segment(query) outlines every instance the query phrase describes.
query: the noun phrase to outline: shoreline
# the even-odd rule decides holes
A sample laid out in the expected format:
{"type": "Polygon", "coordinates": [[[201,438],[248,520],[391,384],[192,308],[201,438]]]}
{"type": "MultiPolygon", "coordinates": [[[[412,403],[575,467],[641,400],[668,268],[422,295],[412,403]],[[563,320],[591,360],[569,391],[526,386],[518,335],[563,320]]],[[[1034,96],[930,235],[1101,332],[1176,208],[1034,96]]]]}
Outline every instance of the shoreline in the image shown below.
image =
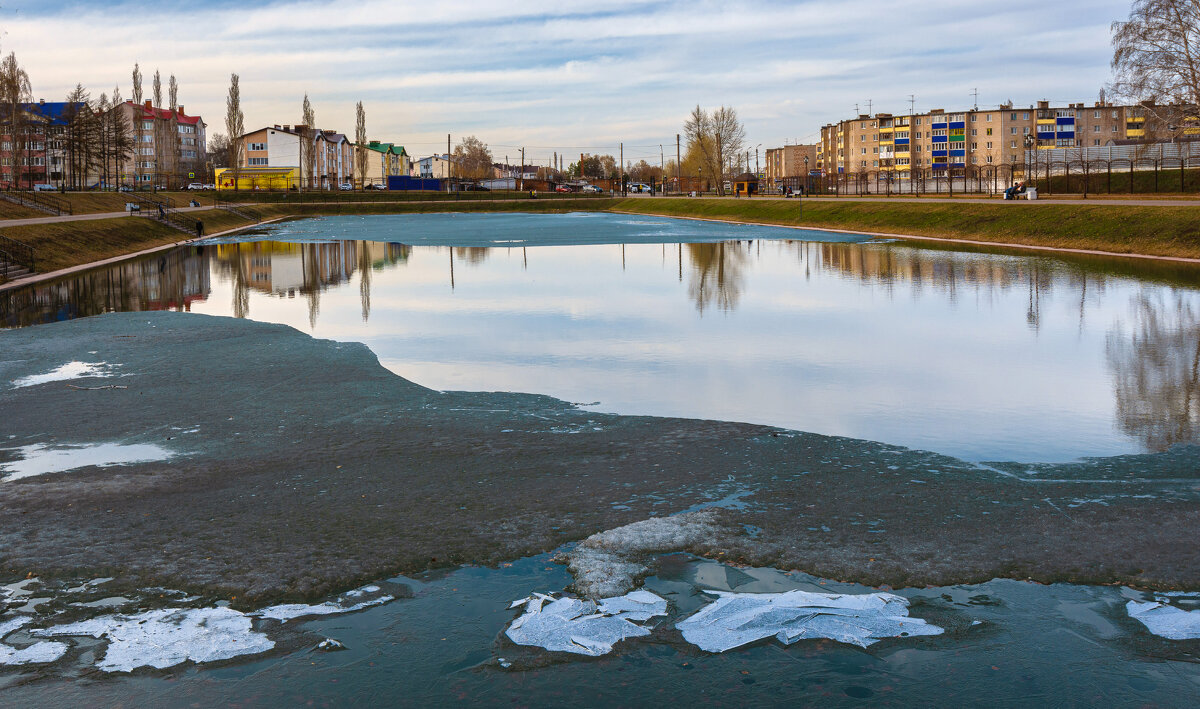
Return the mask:
{"type": "Polygon", "coordinates": [[[882,238],[902,240],[921,240],[1000,248],[1013,248],[1086,255],[1121,257],[1194,264],[1200,264],[1200,258],[1119,252],[1026,244],[975,240],[952,237],[941,237],[812,226],[750,221],[733,218],[720,218],[685,216],[647,212],[631,212],[620,210],[607,210],[611,213],[635,216],[654,216],[665,218],[736,224],[767,227],[861,235],[882,238]]]}

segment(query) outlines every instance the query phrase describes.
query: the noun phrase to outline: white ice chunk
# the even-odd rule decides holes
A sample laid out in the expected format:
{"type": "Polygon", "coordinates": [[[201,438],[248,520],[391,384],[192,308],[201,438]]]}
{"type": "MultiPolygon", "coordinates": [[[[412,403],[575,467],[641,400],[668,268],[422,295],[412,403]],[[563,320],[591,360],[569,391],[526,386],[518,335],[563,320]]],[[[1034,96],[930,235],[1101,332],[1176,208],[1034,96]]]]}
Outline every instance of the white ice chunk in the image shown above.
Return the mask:
{"type": "Polygon", "coordinates": [[[1126,606],[1129,616],[1143,623],[1152,633],[1168,639],[1178,640],[1193,639],[1200,639],[1200,610],[1189,611],[1160,602],[1145,602],[1130,600],[1126,606]]]}
{"type": "Polygon", "coordinates": [[[140,667],[167,668],[189,660],[199,663],[229,659],[237,656],[262,653],[273,648],[275,643],[264,634],[253,630],[250,617],[229,607],[192,609],[161,609],[130,616],[122,615],[107,615],[79,622],[30,632],[38,636],[89,636],[108,639],[109,643],[104,657],[96,665],[105,672],[129,672],[140,667]]]}
{"type": "Polygon", "coordinates": [[[34,619],[30,616],[18,616],[5,621],[0,622],[0,639],[2,639],[10,633],[29,623],[34,619]]]}
{"type": "Polygon", "coordinates": [[[135,444],[102,443],[98,444],[68,445],[51,447],[43,444],[34,444],[13,449],[20,452],[23,459],[0,464],[0,475],[5,483],[39,475],[62,472],[87,466],[105,467],[119,465],[166,460],[175,454],[171,451],[153,444],[135,444]]]}
{"type": "Polygon", "coordinates": [[[4,644],[0,644],[0,665],[18,665],[55,662],[67,652],[68,646],[64,643],[49,641],[40,641],[23,648],[17,648],[4,644]]]}
{"type": "Polygon", "coordinates": [[[708,652],[721,652],[773,636],[786,645],[801,639],[824,638],[865,647],[887,637],[942,634],[943,629],[908,615],[906,598],[886,593],[875,593],[858,595],[826,594],[795,590],[776,594],[734,593],[712,591],[719,599],[676,625],[686,640],[708,652]]]}
{"type": "Polygon", "coordinates": [[[109,377],[113,375],[105,362],[92,363],[77,361],[72,361],[46,373],[24,377],[12,381],[13,388],[20,388],[58,381],[65,381],[87,377],[109,377]]]}
{"type": "Polygon", "coordinates": [[[627,638],[646,636],[650,631],[631,621],[644,621],[655,616],[666,615],[666,600],[646,591],[637,591],[622,597],[603,599],[598,607],[596,602],[571,598],[556,599],[540,594],[524,599],[525,613],[512,622],[505,634],[514,642],[521,645],[541,647],[547,650],[566,652],[598,657],[611,651],[614,644],[627,638]]]}
{"type": "MultiPolygon", "coordinates": [[[[285,604],[263,608],[250,614],[260,617],[278,620],[285,623],[289,620],[302,617],[349,613],[388,602],[394,600],[394,596],[386,595],[377,598],[346,606],[331,601],[316,605],[298,604],[285,604]]],[[[353,592],[345,594],[350,597],[353,592]]]]}

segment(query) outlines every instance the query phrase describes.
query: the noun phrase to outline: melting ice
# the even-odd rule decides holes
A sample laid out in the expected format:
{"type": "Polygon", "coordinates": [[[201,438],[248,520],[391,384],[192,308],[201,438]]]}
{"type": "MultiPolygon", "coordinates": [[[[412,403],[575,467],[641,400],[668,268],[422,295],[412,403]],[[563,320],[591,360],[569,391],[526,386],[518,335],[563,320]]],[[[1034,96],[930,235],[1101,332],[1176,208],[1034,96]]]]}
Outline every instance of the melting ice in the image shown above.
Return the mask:
{"type": "Polygon", "coordinates": [[[1200,610],[1186,610],[1169,604],[1169,596],[1192,596],[1200,600],[1198,594],[1159,594],[1154,601],[1141,601],[1131,600],[1125,605],[1129,616],[1141,622],[1153,633],[1162,637],[1175,640],[1200,639],[1200,610]]]}
{"type": "Polygon", "coordinates": [[[596,602],[567,597],[556,599],[551,595],[539,594],[512,603],[514,608],[524,604],[525,612],[512,623],[505,633],[516,644],[597,657],[612,651],[614,644],[627,638],[649,635],[650,631],[632,621],[646,621],[653,617],[666,615],[667,601],[649,591],[639,590],[625,595],[596,602]]]}
{"type": "Polygon", "coordinates": [[[91,363],[79,361],[73,361],[62,365],[55,369],[42,374],[26,376],[12,381],[13,388],[20,388],[58,381],[65,381],[87,377],[108,377],[113,376],[109,365],[104,362],[91,363]]]}
{"type": "Polygon", "coordinates": [[[886,593],[874,593],[858,595],[830,594],[795,590],[776,594],[738,593],[707,591],[718,596],[718,600],[675,625],[687,641],[709,652],[721,652],[773,636],[786,645],[801,639],[825,638],[865,647],[885,638],[903,636],[940,635],[944,629],[908,615],[906,598],[886,593]]]}
{"type": "MultiPolygon", "coordinates": [[[[18,665],[54,662],[63,656],[68,648],[66,644],[52,641],[44,641],[35,643],[23,648],[17,648],[5,643],[0,643],[0,665],[18,665]]],[[[33,620],[31,616],[19,616],[0,623],[0,640],[33,620]]]]}
{"type": "Polygon", "coordinates": [[[0,474],[5,482],[46,474],[62,472],[87,466],[105,467],[109,466],[166,460],[175,454],[171,451],[153,444],[98,443],[94,444],[51,446],[36,444],[14,448],[22,456],[21,460],[0,463],[0,474]]]}

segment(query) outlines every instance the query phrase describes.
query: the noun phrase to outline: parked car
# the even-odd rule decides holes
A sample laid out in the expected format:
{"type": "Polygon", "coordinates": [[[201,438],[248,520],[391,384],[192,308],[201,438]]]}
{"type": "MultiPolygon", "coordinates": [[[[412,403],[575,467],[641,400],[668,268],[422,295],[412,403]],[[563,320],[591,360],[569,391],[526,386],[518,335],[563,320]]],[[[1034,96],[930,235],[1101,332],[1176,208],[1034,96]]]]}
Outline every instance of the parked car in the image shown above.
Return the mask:
{"type": "Polygon", "coordinates": [[[208,183],[204,185],[204,189],[207,190],[215,190],[215,184],[211,183],[208,183]]]}
{"type": "Polygon", "coordinates": [[[346,191],[352,191],[354,188],[352,183],[347,182],[341,183],[338,187],[339,190],[346,191]]]}
{"type": "Polygon", "coordinates": [[[565,185],[558,185],[555,189],[556,192],[563,193],[568,193],[572,192],[571,186],[565,185]]]}
{"type": "Polygon", "coordinates": [[[377,190],[387,190],[387,185],[380,183],[374,183],[366,185],[366,189],[377,190]]]}
{"type": "Polygon", "coordinates": [[[57,189],[54,185],[47,183],[41,183],[33,185],[33,191],[56,191],[57,189]]]}
{"type": "Polygon", "coordinates": [[[598,194],[604,191],[598,186],[589,184],[590,185],[585,185],[581,188],[581,192],[588,193],[594,193],[598,194]]]}
{"type": "Polygon", "coordinates": [[[198,183],[194,182],[188,184],[186,189],[190,191],[191,190],[203,190],[207,187],[202,183],[198,183]]]}

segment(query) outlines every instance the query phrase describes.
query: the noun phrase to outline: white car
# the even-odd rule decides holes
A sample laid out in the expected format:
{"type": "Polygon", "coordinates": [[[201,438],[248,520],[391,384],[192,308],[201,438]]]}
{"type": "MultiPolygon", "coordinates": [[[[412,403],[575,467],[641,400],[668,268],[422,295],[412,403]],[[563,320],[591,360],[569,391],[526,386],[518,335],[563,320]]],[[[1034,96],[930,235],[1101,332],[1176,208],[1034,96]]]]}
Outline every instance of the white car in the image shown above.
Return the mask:
{"type": "Polygon", "coordinates": [[[354,188],[351,183],[341,183],[339,186],[339,190],[346,191],[352,191],[354,188]]]}
{"type": "Polygon", "coordinates": [[[35,191],[56,191],[57,189],[54,185],[45,183],[34,184],[33,189],[35,191]]]}
{"type": "Polygon", "coordinates": [[[584,193],[600,193],[603,191],[599,186],[589,184],[582,187],[580,191],[584,193]]]}
{"type": "Polygon", "coordinates": [[[186,190],[203,190],[207,187],[202,183],[188,183],[186,190]]]}

